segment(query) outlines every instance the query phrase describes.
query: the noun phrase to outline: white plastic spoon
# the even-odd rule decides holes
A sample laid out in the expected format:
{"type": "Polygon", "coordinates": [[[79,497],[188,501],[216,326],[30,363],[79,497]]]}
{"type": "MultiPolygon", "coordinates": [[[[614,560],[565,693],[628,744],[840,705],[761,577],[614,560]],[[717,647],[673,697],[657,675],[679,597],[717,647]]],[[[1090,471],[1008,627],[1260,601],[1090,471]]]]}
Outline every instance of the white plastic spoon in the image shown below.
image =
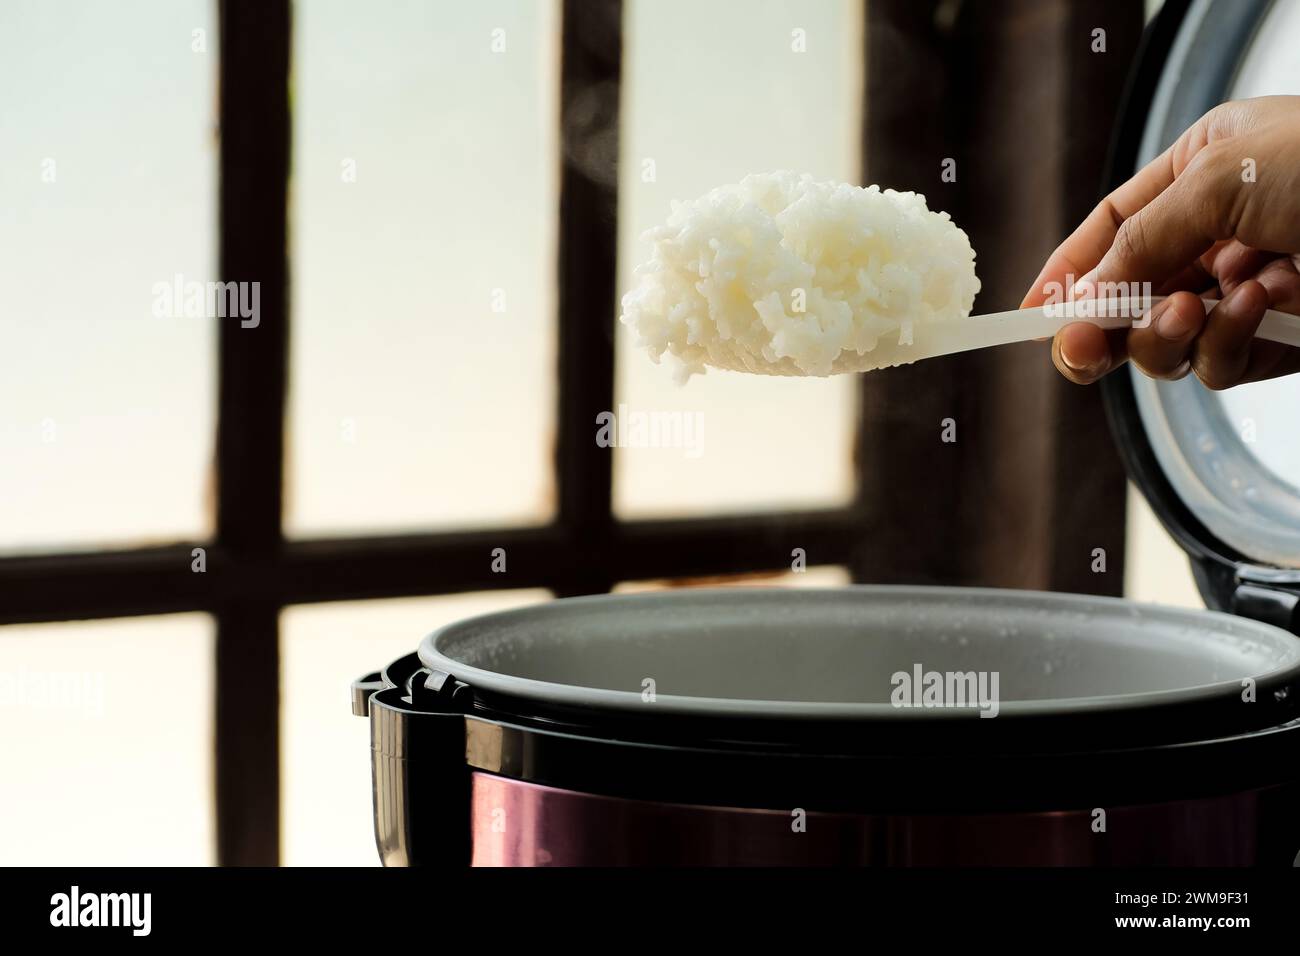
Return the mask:
{"type": "MultiPolygon", "coordinates": [[[[883,337],[869,354],[876,368],[885,368],[943,355],[1054,336],[1061,328],[1074,322],[1088,321],[1104,329],[1125,328],[1140,324],[1150,307],[1164,298],[1163,296],[1089,299],[1012,311],[972,316],[952,321],[914,324],[910,343],[905,334],[897,341],[883,337]]],[[[1300,347],[1300,316],[1268,310],[1255,337],[1300,347]]],[[[1201,299],[1207,310],[1219,300],[1201,299]]]]}

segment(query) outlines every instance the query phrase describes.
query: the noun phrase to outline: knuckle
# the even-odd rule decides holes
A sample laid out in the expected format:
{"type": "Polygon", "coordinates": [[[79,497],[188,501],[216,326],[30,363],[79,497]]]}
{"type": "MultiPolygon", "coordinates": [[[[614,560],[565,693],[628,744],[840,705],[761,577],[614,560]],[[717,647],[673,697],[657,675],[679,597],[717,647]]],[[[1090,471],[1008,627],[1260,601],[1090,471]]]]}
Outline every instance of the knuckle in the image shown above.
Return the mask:
{"type": "Polygon", "coordinates": [[[1238,179],[1239,150],[1228,142],[1218,142],[1206,146],[1198,152],[1181,176],[1180,198],[1191,221],[1203,224],[1216,238],[1226,238],[1232,235],[1231,216],[1238,179]]]}
{"type": "Polygon", "coordinates": [[[1235,117],[1241,109],[1242,104],[1236,101],[1228,101],[1216,105],[1205,112],[1198,122],[1199,126],[1207,131],[1217,129],[1223,123],[1235,117]]]}
{"type": "Polygon", "coordinates": [[[1144,238],[1144,228],[1142,224],[1142,216],[1138,214],[1126,219],[1117,232],[1113,245],[1113,250],[1122,262],[1138,256],[1145,245],[1144,238]]]}
{"type": "Polygon", "coordinates": [[[1217,176],[1238,150],[1231,140],[1215,140],[1204,145],[1195,155],[1189,163],[1186,172],[1201,176],[1217,176]]]}

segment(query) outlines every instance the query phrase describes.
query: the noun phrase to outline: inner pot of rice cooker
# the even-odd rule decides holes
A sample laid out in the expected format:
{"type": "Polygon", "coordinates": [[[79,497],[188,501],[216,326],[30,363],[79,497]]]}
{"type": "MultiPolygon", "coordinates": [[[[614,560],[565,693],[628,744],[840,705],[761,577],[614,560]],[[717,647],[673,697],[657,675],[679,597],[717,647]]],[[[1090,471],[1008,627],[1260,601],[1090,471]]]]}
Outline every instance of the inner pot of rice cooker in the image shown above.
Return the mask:
{"type": "MultiPolygon", "coordinates": [[[[1104,381],[1108,415],[1131,477],[1189,559],[1208,611],[1153,607],[1113,598],[961,588],[858,586],[827,590],[719,589],[573,598],[465,620],[434,631],[413,652],[353,684],[353,710],[370,719],[375,831],[380,857],[388,865],[833,864],[950,865],[1293,865],[1300,856],[1300,437],[1281,410],[1300,405],[1300,376],[1212,393],[1191,378],[1168,384],[1122,371],[1104,381]]],[[[1149,28],[1115,139],[1111,179],[1120,182],[1216,102],[1266,92],[1300,92],[1300,4],[1223,0],[1169,1],[1149,28]]]]}

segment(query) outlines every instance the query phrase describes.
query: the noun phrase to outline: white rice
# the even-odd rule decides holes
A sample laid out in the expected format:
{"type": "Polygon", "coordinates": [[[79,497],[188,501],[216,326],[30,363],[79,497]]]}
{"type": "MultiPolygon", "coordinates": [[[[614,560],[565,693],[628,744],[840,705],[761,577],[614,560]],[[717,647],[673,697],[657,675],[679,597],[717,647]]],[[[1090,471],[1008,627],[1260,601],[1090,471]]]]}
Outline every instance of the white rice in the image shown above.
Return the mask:
{"type": "Polygon", "coordinates": [[[762,374],[823,376],[880,367],[871,354],[879,340],[910,344],[914,324],[957,320],[968,316],[980,284],[974,269],[975,255],[967,236],[945,213],[929,211],[921,194],[824,182],[787,171],[749,175],[738,184],[719,187],[691,202],[673,203],[668,223],[644,235],[654,246],[651,260],[637,269],[638,285],[623,297],[621,319],[638,332],[638,341],[657,363],[668,352],[681,382],[711,367],[762,374]]]}

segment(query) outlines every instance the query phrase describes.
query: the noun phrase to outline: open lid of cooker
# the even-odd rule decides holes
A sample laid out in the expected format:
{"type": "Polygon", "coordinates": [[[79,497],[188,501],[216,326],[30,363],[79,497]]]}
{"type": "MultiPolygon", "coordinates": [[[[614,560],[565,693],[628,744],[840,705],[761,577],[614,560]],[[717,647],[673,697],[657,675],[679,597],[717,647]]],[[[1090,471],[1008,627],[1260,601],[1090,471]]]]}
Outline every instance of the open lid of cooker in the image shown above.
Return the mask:
{"type": "MultiPolygon", "coordinates": [[[[1152,380],[1131,368],[1104,381],[1111,424],[1131,477],[1143,491],[1163,524],[1190,555],[1200,590],[1210,607],[1259,617],[1293,629],[1297,624],[1295,593],[1300,593],[1300,427],[1294,411],[1300,407],[1300,375],[1213,392],[1192,375],[1174,382],[1152,380]]],[[[1169,0],[1148,29],[1117,134],[1111,161],[1111,185],[1117,185],[1164,150],[1204,113],[1222,101],[1271,94],[1300,94],[1300,3],[1260,0],[1169,0]]]]}

